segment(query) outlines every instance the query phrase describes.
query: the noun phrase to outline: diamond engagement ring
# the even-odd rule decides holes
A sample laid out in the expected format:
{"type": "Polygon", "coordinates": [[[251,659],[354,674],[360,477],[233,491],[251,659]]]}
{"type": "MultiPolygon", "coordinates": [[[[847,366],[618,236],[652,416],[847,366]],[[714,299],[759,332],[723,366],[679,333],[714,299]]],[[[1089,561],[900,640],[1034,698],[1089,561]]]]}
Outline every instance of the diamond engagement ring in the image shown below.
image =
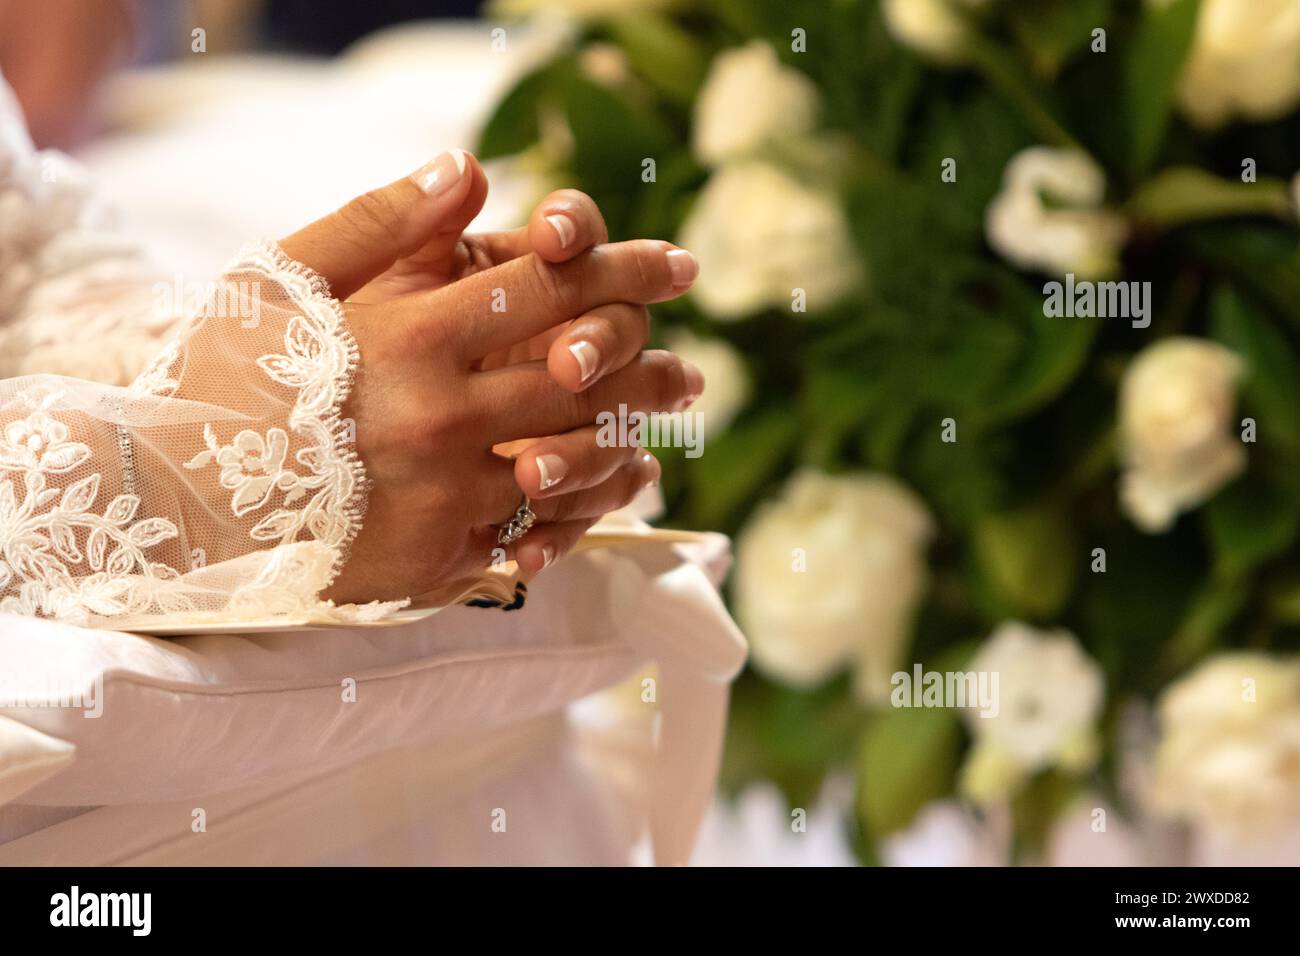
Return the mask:
{"type": "Polygon", "coordinates": [[[511,544],[519,540],[529,531],[536,521],[536,514],[531,510],[529,497],[525,494],[513,517],[498,528],[498,544],[511,544]]]}

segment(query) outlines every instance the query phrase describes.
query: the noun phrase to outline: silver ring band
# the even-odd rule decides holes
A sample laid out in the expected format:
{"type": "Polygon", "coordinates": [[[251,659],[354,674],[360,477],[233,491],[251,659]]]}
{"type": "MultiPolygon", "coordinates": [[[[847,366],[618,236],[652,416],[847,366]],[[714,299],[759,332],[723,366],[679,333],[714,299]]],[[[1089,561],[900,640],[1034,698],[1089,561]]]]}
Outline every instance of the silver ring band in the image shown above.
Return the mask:
{"type": "Polygon", "coordinates": [[[525,494],[513,517],[498,528],[498,544],[512,544],[525,536],[535,523],[537,517],[530,507],[530,501],[527,495],[525,494]]]}

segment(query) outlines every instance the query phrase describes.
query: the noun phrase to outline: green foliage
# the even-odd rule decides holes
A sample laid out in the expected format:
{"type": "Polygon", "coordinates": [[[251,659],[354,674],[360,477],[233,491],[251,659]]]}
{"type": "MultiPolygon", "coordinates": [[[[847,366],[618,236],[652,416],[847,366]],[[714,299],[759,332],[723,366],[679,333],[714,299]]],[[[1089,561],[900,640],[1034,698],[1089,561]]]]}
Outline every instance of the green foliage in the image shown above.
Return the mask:
{"type": "Polygon", "coordinates": [[[1145,4],[1126,52],[1125,96],[1123,114],[1130,147],[1128,158],[1130,171],[1138,173],[1145,171],[1156,158],[1167,124],[1183,62],[1192,41],[1201,0],[1172,0],[1167,4],[1145,4]]]}
{"type": "Polygon", "coordinates": [[[698,39],[668,18],[648,11],[636,11],[616,17],[607,24],[611,34],[625,52],[632,67],[674,103],[689,105],[702,82],[707,64],[705,53],[698,39]]]}
{"type": "Polygon", "coordinates": [[[865,712],[852,700],[846,680],[836,681],[814,691],[783,687],[748,672],[734,685],[729,716],[728,739],[735,742],[726,751],[722,773],[722,788],[734,792],[755,779],[772,780],[780,787],[792,806],[809,807],[815,803],[827,772],[842,764],[844,752],[851,751],[867,720],[865,712]]]}
{"type": "Polygon", "coordinates": [[[1269,215],[1284,217],[1291,213],[1285,184],[1281,181],[1267,179],[1252,183],[1224,179],[1195,167],[1170,167],[1151,177],[1134,192],[1127,203],[1126,211],[1137,220],[1159,227],[1173,227],[1200,220],[1213,220],[1236,216],[1269,215]]]}
{"type": "Polygon", "coordinates": [[[984,515],[975,525],[973,538],[975,555],[984,579],[997,597],[1003,613],[997,616],[1050,621],[1056,617],[1071,593],[1077,566],[1078,542],[1065,510],[1047,501],[1004,513],[984,515]]]}
{"type": "Polygon", "coordinates": [[[858,812],[866,830],[875,839],[906,827],[921,807],[949,790],[956,771],[961,735],[956,714],[950,708],[885,710],[876,718],[863,736],[859,756],[858,812]]]}
{"type": "MultiPolygon", "coordinates": [[[[951,789],[956,774],[962,734],[958,712],[951,708],[887,708],[874,715],[861,739],[858,754],[858,782],[857,811],[866,835],[873,840],[906,827],[921,807],[951,789]]],[[[945,671],[962,670],[973,648],[966,644],[950,649],[933,663],[930,670],[945,671]]]]}
{"type": "Polygon", "coordinates": [[[1300,464],[1300,367],[1287,337],[1277,326],[1229,287],[1216,291],[1211,303],[1211,335],[1234,352],[1245,362],[1242,393],[1246,410],[1256,416],[1265,440],[1291,467],[1300,464]]]}
{"type": "MultiPolygon", "coordinates": [[[[612,42],[626,54],[632,79],[609,86],[585,74],[577,51],[565,51],[516,83],[483,129],[479,153],[487,159],[535,149],[547,122],[562,117],[574,141],[568,154],[548,156],[556,174],[594,195],[615,237],[675,237],[709,175],[690,149],[693,104],[715,53],[759,39],[771,43],[781,62],[814,80],[822,103],[815,137],[769,145],[767,153],[798,179],[837,194],[867,282],[839,303],[801,316],[782,304],[735,323],[713,322],[690,298],[656,307],[656,323],[725,339],[743,355],[755,386],[749,407],[688,466],[664,456],[669,524],[735,532],[796,468],[886,471],[919,492],[938,520],[939,536],[928,556],[932,578],[907,659],[957,668],[997,623],[1012,617],[1072,631],[1105,671],[1108,701],[1151,695],[1210,652],[1237,645],[1300,647],[1300,252],[1288,180],[1299,166],[1300,119],[1241,125],[1215,136],[1187,125],[1175,107],[1201,1],[1041,0],[983,6],[964,64],[936,69],[889,35],[876,0],[792,4],[775,0],[705,0],[660,13],[624,14],[592,23],[577,43],[612,42]],[[1165,534],[1145,534],[1125,515],[1116,495],[1123,445],[1116,419],[1119,379],[1138,351],[1169,333],[1215,339],[1241,357],[1242,375],[1233,431],[1246,416],[1258,424],[1245,473],[1165,534]],[[1134,329],[1125,321],[1044,316],[1043,275],[1015,268],[989,248],[984,220],[1011,157],[1033,145],[1080,147],[1105,167],[1109,203],[1130,221],[1119,280],[1151,282],[1155,312],[1150,329],[1134,329]],[[1242,156],[1258,159],[1259,182],[1241,182],[1242,156]],[[640,181],[645,157],[656,159],[656,182],[640,181]],[[790,49],[793,29],[805,30],[807,54],[790,49]],[[940,441],[943,420],[956,421],[957,442],[940,441]],[[1090,50],[1096,28],[1107,30],[1106,53],[1090,50]],[[948,159],[956,159],[957,182],[939,179],[948,159]],[[1104,573],[1090,566],[1097,547],[1107,555],[1104,573]]],[[[736,686],[723,779],[733,789],[759,777],[776,780],[793,804],[808,806],[829,771],[856,771],[862,852],[871,859],[874,840],[907,825],[926,800],[952,793],[966,738],[951,710],[869,709],[855,700],[845,678],[813,690],[791,690],[748,672],[736,686]]],[[[1047,772],[1031,780],[1014,804],[1017,840],[1031,851],[1078,781],[1047,772]]]]}
{"type": "Polygon", "coordinates": [[[1045,78],[1053,77],[1069,58],[1082,55],[1090,49],[1093,30],[1109,26],[1111,0],[1040,0],[1034,3],[1013,5],[1008,14],[1011,28],[1035,67],[1035,73],[1045,78]]]}

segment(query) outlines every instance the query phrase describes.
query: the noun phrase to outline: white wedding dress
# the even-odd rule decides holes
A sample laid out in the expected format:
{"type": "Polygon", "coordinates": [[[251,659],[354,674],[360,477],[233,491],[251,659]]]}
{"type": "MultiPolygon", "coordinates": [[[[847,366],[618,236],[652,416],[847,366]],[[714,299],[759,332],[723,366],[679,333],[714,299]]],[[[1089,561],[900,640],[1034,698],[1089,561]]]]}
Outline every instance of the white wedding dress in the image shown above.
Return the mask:
{"type": "Polygon", "coordinates": [[[362,360],[324,281],[265,241],[239,252],[211,297],[174,289],[113,226],[84,174],[64,156],[33,151],[11,92],[0,82],[0,863],[206,862],[537,863],[627,862],[645,836],[658,862],[685,862],[716,776],[729,682],[743,662],[744,645],[715,592],[728,558],[725,539],[707,535],[690,544],[636,543],[572,556],[536,582],[522,612],[453,607],[414,623],[375,628],[403,602],[337,608],[317,598],[344,562],[365,514],[367,478],[340,410],[362,360]],[[178,624],[228,632],[168,641],[128,633],[178,624]],[[68,706],[68,688],[94,688],[103,708],[95,721],[68,706]],[[623,703],[589,695],[636,675],[642,676],[623,703]],[[306,619],[336,626],[277,631],[265,621],[306,619]],[[253,621],[266,633],[240,634],[240,623],[253,621]]]}

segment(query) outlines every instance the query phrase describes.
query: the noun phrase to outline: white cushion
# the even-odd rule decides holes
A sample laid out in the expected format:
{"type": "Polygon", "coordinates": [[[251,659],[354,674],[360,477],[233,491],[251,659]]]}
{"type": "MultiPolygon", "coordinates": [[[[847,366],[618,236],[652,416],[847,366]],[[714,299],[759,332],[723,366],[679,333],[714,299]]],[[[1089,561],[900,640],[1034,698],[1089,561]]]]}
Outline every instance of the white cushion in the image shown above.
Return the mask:
{"type": "Polygon", "coordinates": [[[53,738],[21,723],[0,716],[0,806],[23,794],[45,779],[68,767],[74,760],[75,747],[67,742],[53,738]]]}
{"type": "Polygon", "coordinates": [[[413,741],[479,731],[551,712],[624,676],[636,663],[636,652],[619,639],[603,591],[604,576],[579,573],[587,562],[581,555],[534,588],[524,608],[516,611],[456,607],[419,622],[398,627],[161,639],[0,615],[0,670],[28,707],[0,706],[0,713],[36,732],[75,745],[76,758],[63,772],[24,793],[23,804],[102,805],[185,799],[318,771],[413,741]],[[83,686],[89,700],[95,678],[102,679],[102,715],[88,719],[79,708],[34,706],[42,693],[83,686]],[[355,701],[344,701],[348,680],[355,681],[355,701]]]}
{"type": "MultiPolygon", "coordinates": [[[[571,555],[532,585],[525,608],[514,611],[457,607],[404,626],[165,639],[79,628],[31,618],[0,616],[0,673],[28,704],[51,684],[72,697],[102,681],[102,713],[93,717],[71,707],[0,706],[0,715],[76,750],[69,762],[39,782],[24,777],[24,791],[4,810],[19,823],[46,809],[194,803],[202,807],[229,793],[237,803],[258,787],[290,788],[396,748],[442,740],[455,747],[498,729],[518,727],[625,679],[643,662],[654,662],[659,674],[657,735],[644,793],[628,797],[641,807],[657,862],[686,863],[697,827],[712,798],[725,724],[728,684],[743,664],[746,646],[715,589],[729,558],[725,538],[708,536],[693,545],[632,543],[571,555]],[[345,701],[345,689],[355,681],[355,701],[345,701]]],[[[116,860],[126,849],[120,832],[100,849],[116,860]]],[[[14,851],[36,838],[30,827],[18,827],[14,851]]]]}
{"type": "Polygon", "coordinates": [[[89,718],[78,708],[0,706],[0,714],[75,750],[75,760],[61,765],[61,772],[25,790],[21,803],[56,806],[108,805],[179,800],[310,774],[416,741],[482,731],[552,712],[627,676],[640,661],[658,657],[651,644],[682,645],[694,668],[725,684],[743,661],[743,644],[712,588],[726,557],[725,539],[705,548],[632,547],[572,555],[533,585],[525,607],[517,611],[455,607],[420,622],[394,627],[162,639],[0,614],[0,674],[29,704],[50,688],[81,687],[93,701],[92,681],[102,679],[102,715],[89,718]],[[356,681],[355,702],[344,702],[345,679],[356,681]]]}

